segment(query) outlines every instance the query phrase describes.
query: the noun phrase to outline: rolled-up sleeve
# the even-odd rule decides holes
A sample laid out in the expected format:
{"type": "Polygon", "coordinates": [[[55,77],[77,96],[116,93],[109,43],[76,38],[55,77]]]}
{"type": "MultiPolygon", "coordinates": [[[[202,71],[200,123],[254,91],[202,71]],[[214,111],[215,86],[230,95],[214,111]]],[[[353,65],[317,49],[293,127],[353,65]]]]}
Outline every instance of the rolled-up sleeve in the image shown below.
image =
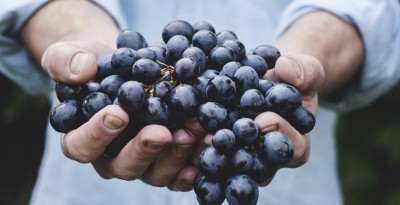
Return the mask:
{"type": "MultiPolygon", "coordinates": [[[[4,0],[0,9],[0,73],[4,75],[23,88],[30,94],[48,93],[52,88],[52,82],[47,75],[33,59],[30,55],[26,47],[20,39],[19,33],[25,23],[34,13],[49,1],[44,0],[4,0]]],[[[121,27],[126,25],[120,8],[119,1],[97,0],[98,1],[93,1],[111,15],[117,24],[121,27]]]]}
{"type": "Polygon", "coordinates": [[[400,77],[400,6],[398,0],[356,0],[352,1],[344,0],[298,0],[289,5],[283,14],[280,24],[277,31],[277,36],[283,34],[288,27],[297,19],[303,15],[310,12],[321,10],[327,11],[336,15],[345,21],[355,26],[359,31],[364,45],[365,53],[363,66],[356,79],[348,83],[344,89],[340,89],[340,97],[331,97],[321,99],[321,104],[340,111],[347,111],[367,105],[374,100],[386,92],[397,83],[400,77]]]}

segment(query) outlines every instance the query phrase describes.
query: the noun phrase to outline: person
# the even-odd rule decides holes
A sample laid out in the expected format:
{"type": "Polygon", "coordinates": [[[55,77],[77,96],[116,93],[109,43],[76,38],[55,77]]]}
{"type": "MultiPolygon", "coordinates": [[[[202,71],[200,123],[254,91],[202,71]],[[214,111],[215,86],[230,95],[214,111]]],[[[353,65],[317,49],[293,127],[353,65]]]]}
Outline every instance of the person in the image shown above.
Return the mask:
{"type": "MultiPolygon", "coordinates": [[[[316,116],[316,125],[312,132],[301,135],[281,117],[271,112],[261,113],[255,120],[262,132],[278,130],[288,135],[294,144],[294,160],[286,167],[294,169],[280,169],[268,185],[260,189],[258,204],[316,204],[337,205],[343,203],[337,172],[334,131],[337,112],[350,110],[366,105],[390,89],[400,78],[400,28],[400,7],[397,1],[366,0],[349,2],[344,0],[252,1],[159,1],[155,0],[141,1],[77,1],[40,1],[21,0],[4,3],[0,13],[0,71],[31,93],[53,93],[53,80],[68,83],[80,83],[90,80],[96,72],[96,56],[116,49],[116,36],[122,28],[135,28],[150,42],[161,41],[161,29],[171,20],[182,19],[192,23],[202,20],[210,22],[218,30],[228,29],[234,31],[248,49],[264,44],[275,44],[282,54],[273,70],[268,71],[266,77],[293,84],[302,94],[303,105],[311,109],[316,116]],[[39,61],[44,72],[39,67],[39,61]]],[[[88,122],[72,132],[61,135],[48,126],[45,151],[31,201],[31,205],[65,204],[198,204],[194,193],[180,192],[191,190],[197,170],[191,162],[196,160],[199,151],[208,143],[210,137],[195,120],[188,120],[185,128],[172,133],[162,126],[153,125],[143,128],[135,138],[127,144],[116,158],[108,159],[100,156],[105,147],[129,122],[127,114],[114,104],[103,109],[88,122]]]]}

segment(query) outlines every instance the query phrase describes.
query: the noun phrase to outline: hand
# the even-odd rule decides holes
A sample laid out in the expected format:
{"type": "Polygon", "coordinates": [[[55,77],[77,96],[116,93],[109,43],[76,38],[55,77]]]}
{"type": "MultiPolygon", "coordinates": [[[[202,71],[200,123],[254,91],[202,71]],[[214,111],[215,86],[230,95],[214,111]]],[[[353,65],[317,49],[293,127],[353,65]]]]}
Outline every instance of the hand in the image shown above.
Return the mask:
{"type": "MultiPolygon", "coordinates": [[[[102,157],[105,148],[127,125],[129,121],[128,114],[117,105],[110,105],[98,112],[86,123],[77,129],[61,135],[61,146],[65,156],[82,163],[92,163],[96,171],[104,178],[117,178],[127,180],[139,179],[154,186],[166,186],[174,190],[186,191],[192,189],[192,182],[198,170],[189,164],[194,149],[194,145],[206,134],[196,120],[191,120],[186,123],[186,129],[181,129],[171,134],[167,128],[157,125],[150,125],[143,128],[121,151],[114,159],[102,157]]],[[[113,49],[99,42],[79,41],[72,42],[61,42],[51,45],[45,52],[42,59],[42,67],[54,80],[66,83],[83,83],[93,78],[97,69],[96,56],[102,53],[108,52],[113,49]]]]}

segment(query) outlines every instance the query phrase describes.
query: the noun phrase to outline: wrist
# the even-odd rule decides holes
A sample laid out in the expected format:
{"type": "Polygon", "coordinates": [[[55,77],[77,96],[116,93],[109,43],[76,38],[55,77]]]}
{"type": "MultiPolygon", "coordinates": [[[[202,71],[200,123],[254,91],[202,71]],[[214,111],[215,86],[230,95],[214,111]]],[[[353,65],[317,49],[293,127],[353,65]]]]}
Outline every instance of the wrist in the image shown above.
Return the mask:
{"type": "Polygon", "coordinates": [[[51,1],[35,13],[26,23],[21,32],[21,36],[23,41],[34,57],[39,62],[45,50],[51,45],[57,42],[64,41],[95,41],[100,42],[112,48],[116,47],[115,39],[118,34],[119,30],[111,17],[103,10],[92,2],[83,0],[73,1],[62,0],[60,1],[51,1]]]}

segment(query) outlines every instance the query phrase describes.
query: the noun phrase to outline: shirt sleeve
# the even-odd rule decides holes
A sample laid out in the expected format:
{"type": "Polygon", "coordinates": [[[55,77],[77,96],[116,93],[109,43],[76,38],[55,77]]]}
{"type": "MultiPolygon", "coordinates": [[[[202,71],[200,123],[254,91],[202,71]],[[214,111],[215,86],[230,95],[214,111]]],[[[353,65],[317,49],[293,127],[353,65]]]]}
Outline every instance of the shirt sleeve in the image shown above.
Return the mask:
{"type": "MultiPolygon", "coordinates": [[[[4,0],[0,9],[0,73],[4,75],[23,88],[30,94],[35,95],[33,94],[47,93],[53,89],[51,80],[47,75],[33,59],[24,45],[19,36],[19,33],[25,23],[34,13],[49,1],[43,0],[4,0]]],[[[120,8],[119,1],[97,0],[98,1],[92,1],[102,8],[113,17],[118,26],[124,26],[125,24],[120,8]]]]}
{"type": "Polygon", "coordinates": [[[283,14],[277,32],[278,37],[283,34],[288,27],[298,18],[307,13],[315,11],[322,10],[332,13],[349,23],[355,26],[359,31],[364,45],[365,53],[364,61],[360,72],[345,86],[328,96],[320,100],[321,104],[340,111],[349,111],[367,105],[386,92],[397,83],[400,77],[400,6],[398,0],[357,0],[353,1],[343,0],[298,0],[289,5],[283,14]]]}

